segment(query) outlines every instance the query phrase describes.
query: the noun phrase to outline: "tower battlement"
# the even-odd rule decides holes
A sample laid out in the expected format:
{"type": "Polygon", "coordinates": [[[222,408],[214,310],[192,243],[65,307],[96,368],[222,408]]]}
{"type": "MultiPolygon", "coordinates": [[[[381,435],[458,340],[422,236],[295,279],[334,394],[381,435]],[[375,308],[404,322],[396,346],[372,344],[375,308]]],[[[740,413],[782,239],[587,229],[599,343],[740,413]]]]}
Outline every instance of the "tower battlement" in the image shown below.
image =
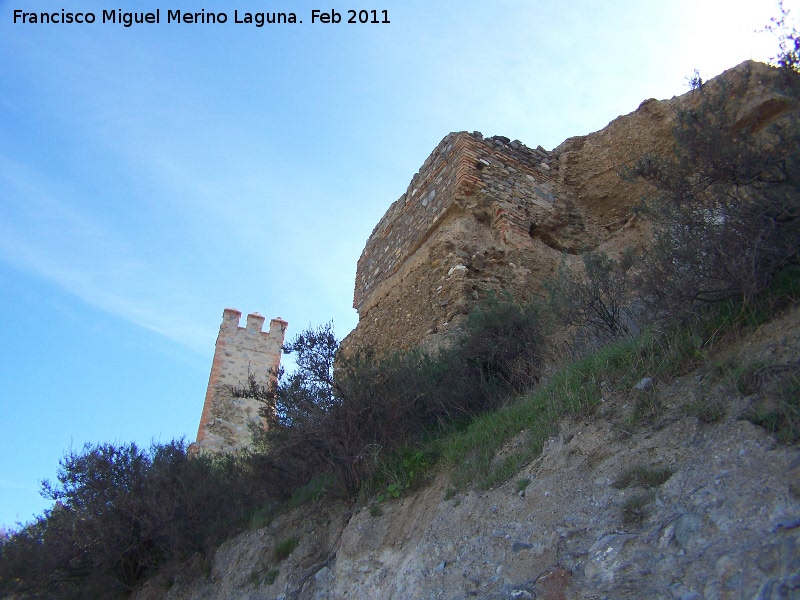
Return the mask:
{"type": "Polygon", "coordinates": [[[271,319],[268,331],[263,331],[265,317],[255,312],[247,315],[245,327],[240,327],[242,312],[227,307],[224,312],[217,339],[207,391],[199,425],[196,442],[192,445],[194,450],[221,451],[235,451],[249,447],[251,442],[251,425],[262,422],[259,402],[254,399],[233,397],[232,390],[235,386],[246,385],[251,374],[261,383],[265,383],[278,372],[285,333],[288,323],[279,317],[271,319]]]}

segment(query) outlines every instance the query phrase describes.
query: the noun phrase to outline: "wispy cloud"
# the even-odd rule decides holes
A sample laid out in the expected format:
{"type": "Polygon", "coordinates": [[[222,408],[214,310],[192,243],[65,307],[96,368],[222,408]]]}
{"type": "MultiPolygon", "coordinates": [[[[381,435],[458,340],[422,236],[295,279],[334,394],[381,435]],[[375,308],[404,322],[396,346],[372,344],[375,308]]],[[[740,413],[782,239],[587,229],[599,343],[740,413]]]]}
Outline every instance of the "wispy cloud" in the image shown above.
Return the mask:
{"type": "Polygon", "coordinates": [[[3,210],[0,214],[0,258],[17,269],[51,282],[88,303],[176,341],[192,349],[202,350],[207,342],[207,334],[190,316],[182,319],[179,311],[165,310],[165,306],[187,308],[193,301],[187,293],[182,292],[177,282],[170,283],[153,265],[142,259],[126,240],[125,233],[96,215],[80,209],[68,189],[56,185],[45,175],[13,159],[0,155],[0,195],[3,199],[3,210]]]}

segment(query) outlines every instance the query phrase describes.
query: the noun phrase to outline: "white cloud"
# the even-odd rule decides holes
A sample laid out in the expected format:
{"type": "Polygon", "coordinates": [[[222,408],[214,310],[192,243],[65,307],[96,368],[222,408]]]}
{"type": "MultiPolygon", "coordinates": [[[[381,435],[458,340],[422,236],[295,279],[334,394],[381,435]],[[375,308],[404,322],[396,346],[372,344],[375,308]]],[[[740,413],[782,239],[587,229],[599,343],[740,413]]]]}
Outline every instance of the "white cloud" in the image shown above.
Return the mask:
{"type": "Polygon", "coordinates": [[[0,155],[0,197],[4,198],[4,209],[0,215],[0,258],[17,269],[51,282],[85,302],[170,338],[190,348],[201,351],[207,346],[208,333],[190,317],[181,318],[181,311],[164,307],[178,307],[185,309],[193,303],[192,298],[182,291],[178,281],[171,281],[153,265],[143,260],[126,240],[123,232],[93,215],[79,209],[76,201],[70,201],[70,191],[49,181],[46,176],[12,159],[0,155]]]}

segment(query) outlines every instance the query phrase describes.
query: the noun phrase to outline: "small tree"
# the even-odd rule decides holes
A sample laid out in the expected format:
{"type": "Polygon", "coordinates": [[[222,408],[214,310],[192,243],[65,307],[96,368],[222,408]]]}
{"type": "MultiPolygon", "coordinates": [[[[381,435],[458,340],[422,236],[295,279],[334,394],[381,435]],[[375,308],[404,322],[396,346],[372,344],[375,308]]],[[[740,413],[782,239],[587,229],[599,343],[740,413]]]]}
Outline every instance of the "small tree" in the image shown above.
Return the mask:
{"type": "MultiPolygon", "coordinates": [[[[331,470],[336,473],[345,494],[350,494],[357,490],[361,478],[357,463],[364,457],[369,436],[364,430],[369,424],[360,418],[370,414],[374,408],[358,402],[361,396],[353,394],[340,383],[340,378],[334,378],[334,364],[340,343],[334,335],[332,322],[316,328],[309,328],[298,335],[291,343],[285,344],[283,352],[295,354],[296,369],[288,375],[282,368],[269,385],[258,384],[254,376],[250,377],[247,387],[233,390],[235,395],[259,399],[264,402],[261,413],[267,424],[266,428],[253,430],[256,446],[285,468],[291,469],[307,478],[324,470],[331,470]]],[[[368,390],[369,382],[363,381],[364,388],[368,390]]]]}
{"type": "Polygon", "coordinates": [[[154,444],[146,450],[134,444],[110,444],[88,445],[81,450],[68,452],[60,463],[57,482],[43,482],[43,495],[55,501],[54,508],[31,524],[12,534],[0,546],[0,595],[25,594],[32,597],[77,598],[110,598],[127,595],[142,579],[165,564],[185,559],[198,552],[203,553],[244,526],[247,513],[273,498],[280,498],[299,484],[295,473],[280,469],[267,458],[250,454],[232,455],[202,455],[189,459],[182,439],[165,444],[154,444]]]}
{"type": "Polygon", "coordinates": [[[792,72],[783,90],[794,105],[791,113],[756,136],[748,124],[738,120],[743,95],[734,85],[746,88],[750,75],[749,70],[738,84],[723,80],[697,88],[696,105],[677,111],[674,154],[670,157],[644,155],[628,174],[648,180],[659,193],[643,206],[654,225],[653,241],[645,255],[637,285],[642,295],[660,315],[691,312],[700,304],[741,296],[747,300],[766,288],[776,273],[784,267],[797,264],[800,244],[800,126],[796,112],[800,88],[800,78],[792,72]]]}
{"type": "Polygon", "coordinates": [[[411,443],[432,427],[442,426],[495,407],[511,393],[521,391],[537,380],[540,367],[541,336],[537,311],[504,302],[493,302],[472,312],[463,339],[452,347],[433,356],[417,351],[392,354],[376,358],[373,354],[340,356],[331,323],[302,333],[284,349],[295,354],[297,369],[290,374],[279,373],[274,385],[262,386],[251,377],[248,386],[234,391],[238,395],[258,398],[264,402],[263,413],[268,428],[254,433],[257,444],[272,460],[286,468],[309,477],[325,470],[335,473],[342,494],[352,495],[373,472],[377,455],[411,443]]]}
{"type": "Polygon", "coordinates": [[[590,334],[600,342],[631,334],[632,320],[628,306],[631,298],[630,279],[627,273],[633,262],[633,256],[626,253],[620,261],[613,260],[605,252],[587,252],[582,254],[583,268],[582,274],[569,267],[562,261],[557,277],[546,280],[544,284],[548,291],[550,308],[559,320],[566,325],[587,328],[590,334]]]}

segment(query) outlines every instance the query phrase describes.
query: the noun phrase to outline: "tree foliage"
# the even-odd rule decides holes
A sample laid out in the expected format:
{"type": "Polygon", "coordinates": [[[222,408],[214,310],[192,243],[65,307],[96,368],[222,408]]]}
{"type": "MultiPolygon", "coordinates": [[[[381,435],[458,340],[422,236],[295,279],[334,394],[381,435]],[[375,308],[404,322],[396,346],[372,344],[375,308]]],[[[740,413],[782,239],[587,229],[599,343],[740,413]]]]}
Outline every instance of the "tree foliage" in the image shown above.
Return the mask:
{"type": "Polygon", "coordinates": [[[629,308],[632,294],[632,288],[628,272],[635,258],[628,253],[619,260],[612,259],[605,252],[593,251],[582,254],[583,272],[570,268],[563,262],[556,277],[545,280],[544,284],[549,294],[549,305],[555,316],[564,324],[575,327],[586,328],[593,339],[603,342],[631,334],[632,321],[629,308]]]}
{"type": "Polygon", "coordinates": [[[458,343],[433,355],[415,351],[379,357],[339,353],[339,345],[329,324],[303,331],[284,350],[295,354],[297,369],[291,374],[280,373],[273,386],[262,386],[252,377],[247,389],[239,390],[240,394],[261,399],[264,403],[265,430],[255,432],[258,446],[279,461],[311,475],[326,470],[336,474],[341,494],[354,494],[374,470],[376,456],[413,441],[430,428],[443,426],[495,407],[511,393],[523,390],[537,381],[541,360],[541,332],[537,310],[517,306],[509,302],[494,301],[473,311],[468,321],[465,334],[458,343]]]}
{"type": "Polygon", "coordinates": [[[771,59],[778,66],[796,72],[800,72],[800,33],[797,29],[797,25],[792,20],[791,15],[791,11],[785,8],[783,0],[779,0],[779,9],[780,15],[776,17],[772,17],[769,24],[765,28],[766,31],[777,35],[779,50],[777,55],[771,59]]]}
{"type": "Polygon", "coordinates": [[[56,482],[43,481],[43,495],[55,501],[54,507],[33,523],[10,535],[0,546],[0,595],[24,593],[32,597],[86,598],[123,596],[162,565],[209,551],[215,544],[245,525],[247,513],[273,498],[280,498],[298,482],[271,464],[267,458],[248,454],[215,456],[203,454],[191,459],[182,440],[143,449],[132,443],[87,445],[80,451],[69,451],[61,461],[56,482]]]}
{"type": "Polygon", "coordinates": [[[793,107],[787,115],[756,135],[752,123],[740,119],[744,94],[736,87],[747,88],[749,75],[748,71],[740,82],[719,80],[695,89],[695,105],[677,111],[674,131],[675,143],[673,156],[644,155],[631,169],[627,176],[642,177],[659,192],[642,207],[654,225],[653,239],[639,268],[638,291],[660,313],[692,312],[698,305],[739,296],[747,301],[766,288],[778,272],[785,267],[797,264],[800,245],[800,128],[797,115],[800,84],[796,75],[785,78],[782,92],[793,107]]]}

